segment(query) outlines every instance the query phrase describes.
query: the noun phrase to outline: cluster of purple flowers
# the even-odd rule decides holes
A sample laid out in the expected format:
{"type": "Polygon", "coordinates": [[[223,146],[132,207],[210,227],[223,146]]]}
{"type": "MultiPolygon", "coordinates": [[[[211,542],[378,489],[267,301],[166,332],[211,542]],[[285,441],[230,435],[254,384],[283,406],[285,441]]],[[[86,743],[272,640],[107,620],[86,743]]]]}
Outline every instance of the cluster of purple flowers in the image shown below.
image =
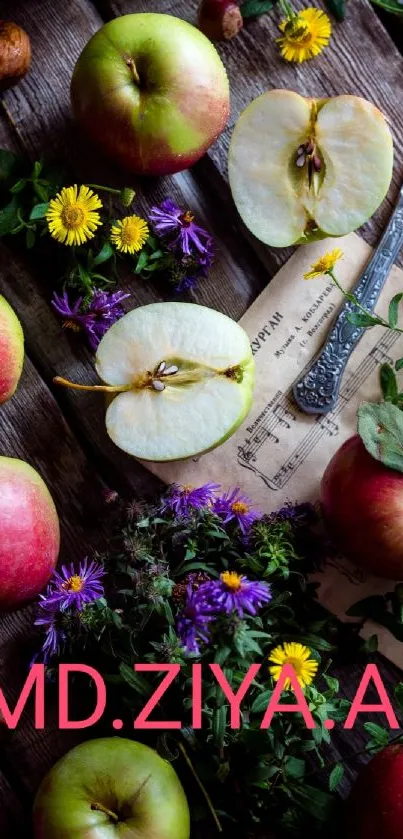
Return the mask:
{"type": "Polygon", "coordinates": [[[79,612],[87,605],[103,597],[104,591],[101,580],[105,572],[100,565],[93,561],[89,562],[86,558],[75,571],[73,564],[62,567],[60,572],[55,571],[49,584],[44,594],[40,596],[37,618],[34,625],[40,626],[45,633],[45,638],[42,648],[43,661],[47,663],[54,655],[58,654],[63,643],[66,639],[66,634],[63,628],[63,615],[71,610],[79,612]]]}
{"type": "Polygon", "coordinates": [[[149,215],[149,220],[156,235],[163,240],[175,258],[175,271],[172,275],[177,291],[187,290],[195,286],[199,279],[206,276],[212,263],[214,250],[212,237],[205,229],[195,223],[193,214],[180,208],[170,199],[166,199],[159,205],[152,208],[149,215]]]}
{"type": "Polygon", "coordinates": [[[260,608],[269,602],[272,598],[270,586],[262,581],[253,581],[233,571],[228,571],[221,574],[219,579],[207,581],[194,590],[190,584],[188,588],[186,604],[177,619],[177,629],[181,644],[187,653],[200,655],[200,642],[208,643],[210,639],[210,626],[219,616],[236,614],[242,619],[248,614],[254,616],[260,608]]]}
{"type": "Polygon", "coordinates": [[[131,295],[120,291],[109,293],[94,288],[93,296],[87,304],[83,306],[83,298],[79,297],[74,303],[70,303],[67,291],[60,296],[54,293],[51,304],[54,309],[63,319],[63,326],[77,331],[83,331],[86,335],[90,348],[95,352],[102,337],[113,323],[123,316],[124,310],[121,305],[122,301],[131,295]]]}
{"type": "Polygon", "coordinates": [[[261,518],[262,514],[254,508],[251,500],[236,487],[219,495],[220,485],[213,482],[209,482],[198,488],[188,485],[172,484],[168,493],[161,506],[161,513],[171,509],[177,517],[189,517],[195,510],[210,509],[212,513],[221,519],[224,525],[235,521],[244,536],[248,533],[254,522],[261,518]]]}

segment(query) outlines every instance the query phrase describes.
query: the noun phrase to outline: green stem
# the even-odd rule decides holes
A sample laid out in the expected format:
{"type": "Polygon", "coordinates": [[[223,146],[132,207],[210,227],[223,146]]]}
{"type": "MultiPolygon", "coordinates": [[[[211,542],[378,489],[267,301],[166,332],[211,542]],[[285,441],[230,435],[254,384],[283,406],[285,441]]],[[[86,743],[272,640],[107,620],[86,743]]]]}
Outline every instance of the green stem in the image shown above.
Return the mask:
{"type": "Polygon", "coordinates": [[[103,191],[114,195],[118,195],[118,197],[121,193],[121,190],[110,187],[105,186],[96,184],[86,184],[87,187],[94,189],[98,191],[103,191]]]}
{"type": "Polygon", "coordinates": [[[361,312],[369,316],[371,316],[377,319],[378,323],[373,325],[379,325],[391,330],[399,333],[403,333],[403,329],[396,326],[396,327],[391,326],[388,321],[376,314],[374,314],[363,307],[358,300],[355,295],[349,293],[344,290],[337,278],[332,269],[326,272],[331,278],[337,287],[346,299],[350,300],[361,312]]]}
{"type": "Polygon", "coordinates": [[[220,822],[216,812],[214,806],[208,793],[198,775],[183,745],[184,744],[179,743],[179,748],[186,762],[202,793],[204,797],[215,822],[218,832],[222,834],[223,830],[220,822]]]}
{"type": "MultiPolygon", "coordinates": [[[[342,763],[343,765],[347,764],[352,760],[363,755],[372,752],[365,747],[364,749],[354,753],[348,757],[345,761],[335,760],[327,762],[323,766],[308,773],[305,777],[310,778],[323,772],[327,771],[332,768],[339,763],[342,763]]],[[[394,737],[389,741],[388,746],[402,740],[402,734],[400,733],[394,737]]]]}
{"type": "Polygon", "coordinates": [[[118,815],[113,812],[103,805],[99,803],[95,803],[91,804],[91,810],[103,812],[105,814],[116,824],[118,823],[119,819],[118,815]]]}
{"type": "Polygon", "coordinates": [[[297,15],[288,1],[289,0],[279,0],[279,4],[282,11],[285,16],[290,20],[294,17],[298,16],[297,15]]]}

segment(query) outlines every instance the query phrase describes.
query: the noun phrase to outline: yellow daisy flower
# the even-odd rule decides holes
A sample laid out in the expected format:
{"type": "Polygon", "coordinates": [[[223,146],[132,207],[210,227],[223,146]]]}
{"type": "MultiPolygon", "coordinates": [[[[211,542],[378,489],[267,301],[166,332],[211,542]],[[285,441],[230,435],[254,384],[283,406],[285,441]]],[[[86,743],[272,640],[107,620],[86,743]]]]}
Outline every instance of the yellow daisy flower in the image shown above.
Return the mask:
{"type": "Polygon", "coordinates": [[[325,12],[315,8],[307,8],[295,14],[291,14],[279,24],[279,28],[283,35],[277,39],[282,57],[287,61],[299,63],[317,56],[328,45],[332,30],[331,22],[325,12]]]}
{"type": "MultiPolygon", "coordinates": [[[[300,643],[292,642],[286,642],[281,646],[279,646],[274,649],[269,657],[269,661],[274,663],[268,670],[276,682],[279,680],[283,666],[286,664],[292,665],[297,676],[299,684],[302,688],[312,683],[316,675],[318,668],[318,662],[310,657],[311,653],[310,649],[300,643]]],[[[285,684],[285,689],[291,688],[291,681],[287,678],[285,684]]]]}
{"type": "Polygon", "coordinates": [[[343,252],[338,248],[334,249],[334,250],[324,254],[311,266],[311,270],[304,274],[304,279],[307,280],[314,279],[325,274],[327,274],[333,271],[336,264],[343,256],[343,252]]]}
{"type": "Polygon", "coordinates": [[[116,222],[111,229],[111,240],[116,246],[118,250],[124,253],[132,253],[140,251],[147,240],[149,235],[149,228],[147,222],[143,219],[135,215],[130,215],[116,222]]]}
{"type": "Polygon", "coordinates": [[[50,201],[46,216],[50,234],[59,242],[69,246],[76,245],[81,245],[93,237],[97,227],[102,224],[98,210],[103,207],[99,196],[86,186],[75,186],[65,187],[50,201]]]}

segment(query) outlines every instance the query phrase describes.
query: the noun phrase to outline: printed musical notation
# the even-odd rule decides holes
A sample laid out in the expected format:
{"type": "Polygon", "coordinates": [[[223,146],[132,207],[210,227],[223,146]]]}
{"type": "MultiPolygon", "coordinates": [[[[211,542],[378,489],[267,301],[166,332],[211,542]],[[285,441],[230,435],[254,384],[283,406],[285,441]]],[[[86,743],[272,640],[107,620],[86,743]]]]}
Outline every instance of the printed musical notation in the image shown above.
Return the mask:
{"type": "MultiPolygon", "coordinates": [[[[253,424],[253,431],[245,440],[243,445],[238,447],[238,463],[255,474],[272,490],[280,490],[285,486],[295,472],[311,454],[324,435],[337,436],[339,428],[338,419],[348,402],[359,390],[363,384],[379,365],[385,362],[393,363],[389,354],[396,341],[400,338],[398,334],[391,332],[368,352],[351,376],[346,375],[341,387],[336,407],[326,415],[318,416],[305,435],[275,473],[268,475],[260,469],[259,464],[271,460],[266,455],[262,457],[261,450],[264,445],[281,445],[281,438],[292,430],[293,425],[301,414],[294,402],[292,396],[293,383],[288,391],[283,394],[279,390],[274,405],[269,404],[253,424]]],[[[296,380],[301,378],[301,371],[296,380]]]]}

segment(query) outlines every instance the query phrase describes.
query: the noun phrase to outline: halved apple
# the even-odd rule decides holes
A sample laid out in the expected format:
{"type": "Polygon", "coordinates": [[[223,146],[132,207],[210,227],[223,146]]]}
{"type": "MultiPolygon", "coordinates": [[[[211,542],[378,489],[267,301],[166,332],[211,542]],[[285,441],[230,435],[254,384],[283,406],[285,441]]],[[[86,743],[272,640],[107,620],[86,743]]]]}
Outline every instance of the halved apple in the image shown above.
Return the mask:
{"type": "Polygon", "coordinates": [[[138,308],[128,313],[113,325],[100,342],[96,357],[96,369],[101,379],[108,384],[92,387],[73,385],[60,377],[54,381],[81,389],[105,391],[114,397],[107,408],[106,419],[107,432],[117,446],[138,458],[151,461],[167,461],[187,458],[216,447],[233,433],[248,413],[252,403],[254,376],[254,362],[248,337],[242,328],[230,318],[214,310],[194,304],[175,302],[163,302],[138,308]]]}
{"type": "Polygon", "coordinates": [[[281,247],[326,236],[341,236],[354,230],[370,218],[385,197],[392,177],[393,159],[393,143],[391,133],[383,115],[374,105],[360,97],[345,95],[325,100],[307,99],[294,92],[286,90],[273,90],[255,99],[240,116],[233,133],[229,151],[229,179],[234,201],[244,222],[257,238],[269,245],[281,247]]]}

